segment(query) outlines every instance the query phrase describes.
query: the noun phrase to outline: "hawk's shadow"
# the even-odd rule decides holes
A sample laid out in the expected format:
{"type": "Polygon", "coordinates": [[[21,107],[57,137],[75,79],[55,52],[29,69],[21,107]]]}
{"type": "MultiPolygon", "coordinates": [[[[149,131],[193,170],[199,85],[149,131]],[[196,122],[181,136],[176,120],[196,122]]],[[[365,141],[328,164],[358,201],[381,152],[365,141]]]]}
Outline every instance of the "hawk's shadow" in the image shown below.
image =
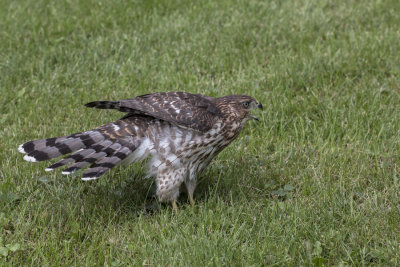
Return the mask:
{"type": "MultiPolygon", "coordinates": [[[[149,214],[156,213],[170,206],[170,203],[160,203],[156,196],[156,187],[154,178],[145,178],[145,173],[139,171],[135,168],[128,171],[116,171],[112,176],[104,177],[104,181],[98,180],[98,183],[90,191],[93,193],[87,194],[85,198],[95,198],[98,204],[110,207],[132,213],[144,213],[149,214]],[[100,201],[99,195],[102,196],[100,201]]],[[[194,193],[195,202],[199,203],[207,200],[210,195],[214,192],[214,188],[218,181],[214,178],[218,170],[209,170],[200,175],[197,187],[194,193]]],[[[182,184],[178,201],[180,208],[190,204],[184,185],[182,184]]]]}

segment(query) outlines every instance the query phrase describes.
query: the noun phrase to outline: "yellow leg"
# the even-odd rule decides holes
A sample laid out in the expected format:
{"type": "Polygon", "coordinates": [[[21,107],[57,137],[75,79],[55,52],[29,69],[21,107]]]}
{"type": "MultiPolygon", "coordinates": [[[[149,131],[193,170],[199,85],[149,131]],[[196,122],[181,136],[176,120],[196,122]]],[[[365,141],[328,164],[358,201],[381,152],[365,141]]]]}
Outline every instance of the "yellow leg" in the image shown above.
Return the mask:
{"type": "Polygon", "coordinates": [[[194,207],[195,202],[192,195],[190,193],[189,195],[189,201],[192,207],[193,205],[194,207]]]}
{"type": "Polygon", "coordinates": [[[176,215],[178,212],[178,208],[176,202],[176,200],[172,200],[172,203],[171,201],[173,209],[176,215]]]}

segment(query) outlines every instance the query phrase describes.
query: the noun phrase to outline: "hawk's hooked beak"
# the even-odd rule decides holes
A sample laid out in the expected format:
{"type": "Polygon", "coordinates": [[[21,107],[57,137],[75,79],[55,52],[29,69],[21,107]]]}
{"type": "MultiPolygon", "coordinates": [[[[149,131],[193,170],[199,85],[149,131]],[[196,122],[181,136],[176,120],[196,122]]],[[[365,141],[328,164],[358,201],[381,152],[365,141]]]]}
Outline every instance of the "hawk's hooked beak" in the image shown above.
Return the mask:
{"type": "Polygon", "coordinates": [[[258,117],[254,116],[255,115],[250,115],[251,118],[257,121],[259,121],[258,117]]]}
{"type": "MultiPolygon", "coordinates": [[[[258,117],[254,116],[255,115],[250,115],[251,118],[257,121],[259,121],[258,117]]],[[[261,109],[262,111],[263,109],[263,107],[261,103],[258,103],[257,106],[257,108],[261,109]]]]}

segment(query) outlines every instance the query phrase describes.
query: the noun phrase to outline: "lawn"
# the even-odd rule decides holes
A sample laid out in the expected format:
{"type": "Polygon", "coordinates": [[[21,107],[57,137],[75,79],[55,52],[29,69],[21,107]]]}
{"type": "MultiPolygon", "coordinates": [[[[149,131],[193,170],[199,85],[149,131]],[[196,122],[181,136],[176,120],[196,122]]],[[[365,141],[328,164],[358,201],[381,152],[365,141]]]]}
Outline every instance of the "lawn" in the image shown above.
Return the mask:
{"type": "Polygon", "coordinates": [[[294,1],[106,1],[48,0],[28,1],[2,0],[0,7],[0,266],[124,266],[128,265],[165,266],[255,266],[400,265],[400,4],[399,0],[353,1],[304,0],[294,1]],[[216,96],[241,93],[253,96],[263,104],[259,123],[250,122],[237,140],[219,155],[202,175],[195,194],[196,206],[190,206],[184,194],[179,200],[179,213],[175,215],[170,205],[158,204],[151,195],[152,184],[138,164],[114,169],[100,180],[84,182],[77,176],[64,176],[59,172],[48,173],[43,170],[50,162],[30,164],[17,151],[19,144],[31,140],[64,135],[90,129],[119,118],[121,114],[115,111],[87,109],[82,104],[96,100],[118,100],[156,91],[184,91],[216,96]]]}

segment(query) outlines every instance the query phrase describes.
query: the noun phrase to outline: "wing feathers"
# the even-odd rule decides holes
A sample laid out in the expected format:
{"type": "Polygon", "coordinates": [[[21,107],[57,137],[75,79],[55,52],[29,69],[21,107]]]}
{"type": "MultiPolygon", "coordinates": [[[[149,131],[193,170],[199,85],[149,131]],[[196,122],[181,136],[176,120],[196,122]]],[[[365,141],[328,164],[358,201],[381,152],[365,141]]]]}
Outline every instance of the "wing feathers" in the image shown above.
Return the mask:
{"type": "Polygon", "coordinates": [[[197,94],[193,94],[182,92],[163,92],[161,93],[157,93],[144,95],[129,99],[117,101],[97,101],[88,103],[84,106],[105,109],[116,109],[122,112],[127,112],[131,114],[140,114],[153,117],[173,123],[176,125],[202,132],[205,132],[211,129],[216,118],[221,113],[216,103],[215,98],[207,97],[197,94]]]}
{"type": "Polygon", "coordinates": [[[93,101],[95,102],[91,102],[84,105],[87,107],[92,107],[102,109],[117,109],[117,106],[118,102],[112,101],[93,101]]]}

